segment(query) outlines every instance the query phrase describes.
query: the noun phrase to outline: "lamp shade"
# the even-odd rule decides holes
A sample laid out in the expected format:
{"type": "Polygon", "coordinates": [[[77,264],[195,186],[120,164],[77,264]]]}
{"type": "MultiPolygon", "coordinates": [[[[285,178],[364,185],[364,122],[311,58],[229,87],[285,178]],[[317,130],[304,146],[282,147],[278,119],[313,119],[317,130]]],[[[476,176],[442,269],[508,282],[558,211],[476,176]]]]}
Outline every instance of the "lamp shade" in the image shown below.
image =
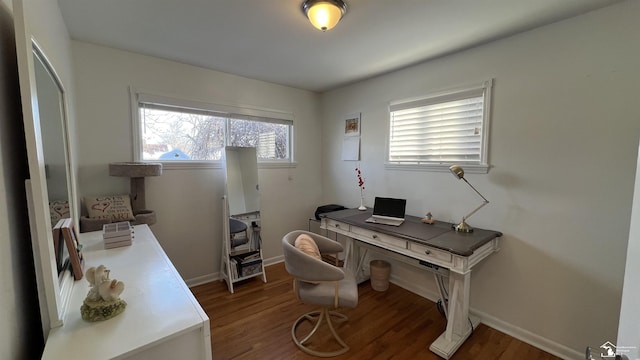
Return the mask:
{"type": "Polygon", "coordinates": [[[346,3],[341,0],[305,0],[302,6],[308,18],[313,25],[320,30],[325,31],[331,29],[337,25],[346,11],[346,3]]]}
{"type": "Polygon", "coordinates": [[[450,172],[457,178],[460,179],[464,178],[464,172],[463,168],[457,165],[453,165],[449,167],[450,172]]]}

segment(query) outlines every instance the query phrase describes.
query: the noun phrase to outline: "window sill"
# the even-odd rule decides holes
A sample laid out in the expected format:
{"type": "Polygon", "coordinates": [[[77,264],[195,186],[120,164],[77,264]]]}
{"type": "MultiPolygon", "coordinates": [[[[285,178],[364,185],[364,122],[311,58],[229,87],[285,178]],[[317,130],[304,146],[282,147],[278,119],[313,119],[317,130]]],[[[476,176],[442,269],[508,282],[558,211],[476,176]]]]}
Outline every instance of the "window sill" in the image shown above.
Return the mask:
{"type": "Polygon", "coordinates": [[[208,162],[204,161],[200,162],[192,161],[160,161],[163,165],[163,170],[180,170],[203,169],[222,169],[223,165],[221,161],[214,161],[208,162]]]}
{"type": "MultiPolygon", "coordinates": [[[[163,170],[183,170],[206,169],[223,169],[223,163],[220,161],[212,161],[208,162],[204,161],[200,162],[192,161],[186,162],[188,161],[154,161],[150,160],[147,162],[159,162],[163,164],[163,170]]],[[[293,162],[258,162],[258,169],[294,168],[297,166],[297,163],[293,162]]]]}
{"type": "MultiPolygon", "coordinates": [[[[450,172],[449,167],[453,164],[409,164],[391,163],[387,162],[384,169],[391,170],[417,171],[430,172],[450,172]]],[[[485,164],[465,164],[461,163],[456,165],[458,165],[462,167],[466,173],[487,174],[491,165],[485,164]]]]}
{"type": "Polygon", "coordinates": [[[294,168],[298,165],[297,164],[296,162],[286,162],[282,161],[284,162],[258,162],[258,168],[261,169],[269,169],[288,168],[294,168]]]}

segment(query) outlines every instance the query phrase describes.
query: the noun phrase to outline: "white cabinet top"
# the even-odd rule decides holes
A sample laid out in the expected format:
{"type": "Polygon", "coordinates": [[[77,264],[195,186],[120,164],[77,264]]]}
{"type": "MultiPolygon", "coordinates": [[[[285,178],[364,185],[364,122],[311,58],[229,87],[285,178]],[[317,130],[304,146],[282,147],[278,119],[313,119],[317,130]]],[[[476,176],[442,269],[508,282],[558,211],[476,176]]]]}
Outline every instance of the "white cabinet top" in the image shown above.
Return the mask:
{"type": "Polygon", "coordinates": [[[86,322],[81,317],[80,308],[89,290],[89,285],[85,278],[75,282],[69,299],[63,326],[51,330],[44,349],[43,359],[110,359],[128,356],[199,328],[209,337],[209,319],[168,258],[147,225],[137,225],[132,245],[113,249],[105,250],[101,232],[93,232],[80,235],[85,261],[84,271],[93,266],[104,265],[111,271],[110,278],[125,282],[125,288],[120,297],[127,302],[126,310],[115,317],[102,322],[86,322]]]}

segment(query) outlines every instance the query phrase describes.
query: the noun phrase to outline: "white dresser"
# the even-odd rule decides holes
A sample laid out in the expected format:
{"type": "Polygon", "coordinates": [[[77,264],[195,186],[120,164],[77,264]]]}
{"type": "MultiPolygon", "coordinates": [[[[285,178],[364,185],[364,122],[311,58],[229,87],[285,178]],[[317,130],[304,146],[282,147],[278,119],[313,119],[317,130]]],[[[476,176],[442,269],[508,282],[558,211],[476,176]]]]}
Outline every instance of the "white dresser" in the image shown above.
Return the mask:
{"type": "Polygon", "coordinates": [[[44,349],[43,359],[93,359],[203,359],[208,360],[212,359],[209,319],[168,258],[147,225],[137,225],[135,229],[135,238],[132,245],[108,250],[104,249],[101,232],[80,234],[85,260],[85,270],[92,266],[104,265],[111,270],[110,278],[125,282],[125,289],[121,296],[128,304],[124,313],[106,321],[90,323],[81,319],[80,308],[89,288],[88,282],[84,279],[75,282],[69,299],[63,326],[51,330],[44,349]]]}

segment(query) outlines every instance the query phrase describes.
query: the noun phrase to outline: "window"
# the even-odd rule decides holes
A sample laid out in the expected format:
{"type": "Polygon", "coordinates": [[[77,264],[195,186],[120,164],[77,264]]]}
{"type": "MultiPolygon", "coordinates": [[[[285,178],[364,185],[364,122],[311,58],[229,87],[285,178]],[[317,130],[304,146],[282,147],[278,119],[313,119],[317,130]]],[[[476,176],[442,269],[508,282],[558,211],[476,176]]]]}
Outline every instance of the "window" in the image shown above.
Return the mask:
{"type": "Polygon", "coordinates": [[[138,161],[202,162],[219,161],[225,146],[256,147],[259,162],[277,162],[290,163],[292,159],[291,146],[293,123],[291,114],[266,110],[198,103],[138,93],[133,95],[137,111],[135,115],[134,126],[137,130],[136,148],[138,161]]]}
{"type": "Polygon", "coordinates": [[[485,171],[488,167],[487,160],[489,118],[491,80],[478,87],[413,100],[394,103],[390,104],[390,121],[388,159],[389,165],[410,165],[439,170],[448,168],[451,164],[458,164],[474,166],[485,171]]]}

